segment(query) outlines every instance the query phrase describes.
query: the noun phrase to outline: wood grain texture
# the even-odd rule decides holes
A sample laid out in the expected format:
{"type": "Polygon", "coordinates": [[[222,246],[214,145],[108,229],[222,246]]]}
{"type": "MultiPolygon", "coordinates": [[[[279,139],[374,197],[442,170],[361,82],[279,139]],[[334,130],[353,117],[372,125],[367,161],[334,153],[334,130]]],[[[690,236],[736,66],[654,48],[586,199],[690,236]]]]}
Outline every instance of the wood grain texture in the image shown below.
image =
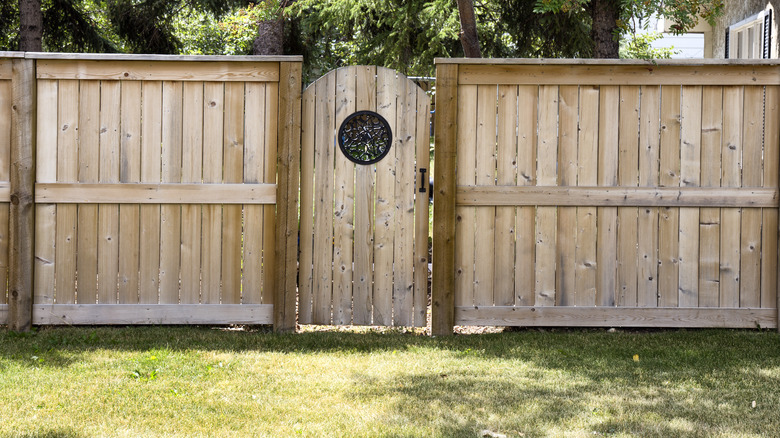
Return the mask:
{"type": "MultiPolygon", "coordinates": [[[[142,84],[138,82],[122,83],[121,90],[120,127],[120,164],[119,181],[123,183],[137,183],[141,181],[141,137],[142,115],[142,84]]],[[[118,304],[137,304],[139,299],[140,239],[140,205],[119,205],[119,250],[118,281],[118,304]]]]}
{"type": "MultiPolygon", "coordinates": [[[[459,86],[457,99],[460,107],[457,112],[457,173],[454,179],[458,185],[475,183],[477,119],[477,86],[459,86]]],[[[475,222],[475,208],[456,207],[455,237],[455,305],[471,305],[474,301],[474,260],[475,242],[474,238],[475,222]]],[[[452,205],[458,205],[456,200],[452,205]]]]}
{"type": "Polygon", "coordinates": [[[205,305],[191,304],[145,305],[141,304],[109,305],[94,304],[90,305],[55,305],[34,305],[33,310],[33,323],[40,325],[157,325],[210,324],[246,324],[250,325],[271,324],[273,320],[273,305],[205,305]]]}
{"type": "MultiPolygon", "coordinates": [[[[495,86],[485,85],[477,87],[476,174],[476,184],[484,186],[495,186],[496,180],[496,160],[497,90],[495,86]]],[[[474,238],[475,242],[474,263],[474,304],[480,306],[493,304],[495,265],[495,224],[496,208],[489,206],[482,206],[476,209],[474,238]]]]}
{"type": "MultiPolygon", "coordinates": [[[[531,187],[536,186],[537,128],[538,113],[537,108],[539,93],[538,86],[518,86],[517,159],[517,185],[531,187]]],[[[534,304],[536,247],[535,224],[536,208],[532,206],[516,208],[517,221],[516,226],[515,283],[515,305],[530,305],[534,304]]]]}
{"type": "Polygon", "coordinates": [[[306,324],[312,322],[313,276],[313,264],[314,256],[313,252],[314,230],[314,183],[315,175],[314,171],[315,151],[315,112],[316,87],[313,83],[302,93],[300,173],[300,244],[298,290],[298,319],[301,324],[306,324]]]}
{"type": "MultiPolygon", "coordinates": [[[[601,187],[613,187],[617,185],[619,144],[618,131],[611,128],[619,124],[620,95],[618,87],[604,86],[600,88],[599,101],[599,116],[598,183],[601,187]]],[[[596,305],[605,306],[612,306],[616,305],[617,275],[617,261],[615,255],[617,248],[617,208],[611,207],[603,207],[597,209],[597,274],[596,305]]]]}
{"type": "MultiPolygon", "coordinates": [[[[36,160],[36,180],[40,182],[55,182],[57,177],[57,141],[59,129],[58,123],[58,81],[38,81],[37,100],[37,114],[36,157],[49,157],[54,159],[36,160]]],[[[57,206],[49,204],[36,204],[36,210],[35,249],[34,302],[41,304],[50,304],[54,302],[55,266],[55,248],[57,224],[56,219],[57,206]]],[[[9,133],[9,152],[10,150],[10,131],[9,133]]]]}
{"type": "MultiPolygon", "coordinates": [[[[143,82],[142,87],[143,102],[142,107],[141,148],[141,181],[149,183],[159,184],[161,180],[161,164],[160,145],[162,141],[162,82],[143,82]]],[[[160,229],[160,205],[141,205],[140,210],[140,234],[145,237],[140,241],[139,256],[139,303],[152,304],[159,303],[160,229]]]]}
{"type": "Polygon", "coordinates": [[[279,64],[272,62],[265,63],[251,62],[189,62],[120,60],[42,59],[37,62],[37,78],[43,79],[117,80],[154,81],[218,81],[222,82],[235,81],[243,82],[248,81],[275,82],[279,80],[279,64]]]}
{"type": "MultiPolygon", "coordinates": [[[[515,243],[516,209],[512,207],[497,207],[495,218],[495,252],[493,256],[495,260],[494,284],[493,301],[495,305],[513,305],[515,289],[515,261],[516,247],[515,243]]],[[[517,139],[518,91],[516,86],[500,86],[498,90],[498,98],[497,163],[497,174],[496,185],[517,186],[517,139]]]]}

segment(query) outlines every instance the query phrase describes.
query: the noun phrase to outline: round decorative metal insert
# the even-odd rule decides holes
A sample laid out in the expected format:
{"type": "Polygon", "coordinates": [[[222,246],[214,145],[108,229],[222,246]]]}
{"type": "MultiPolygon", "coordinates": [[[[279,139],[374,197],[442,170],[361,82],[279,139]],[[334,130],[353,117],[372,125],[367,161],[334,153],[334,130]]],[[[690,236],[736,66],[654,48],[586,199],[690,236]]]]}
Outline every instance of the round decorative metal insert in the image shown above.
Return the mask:
{"type": "Polygon", "coordinates": [[[366,165],[376,163],[386,156],[390,149],[392,142],[392,133],[388,122],[380,115],[371,111],[358,111],[347,117],[341,125],[338,134],[338,141],[341,150],[348,159],[358,164],[366,165]]]}

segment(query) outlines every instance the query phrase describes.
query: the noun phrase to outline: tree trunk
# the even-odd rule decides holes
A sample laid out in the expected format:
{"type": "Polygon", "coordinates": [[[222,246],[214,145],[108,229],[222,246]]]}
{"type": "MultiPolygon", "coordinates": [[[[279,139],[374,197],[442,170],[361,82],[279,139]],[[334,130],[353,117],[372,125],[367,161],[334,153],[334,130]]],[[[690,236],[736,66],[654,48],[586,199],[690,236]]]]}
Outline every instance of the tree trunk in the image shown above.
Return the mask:
{"type": "Polygon", "coordinates": [[[594,44],[593,58],[619,58],[619,43],[615,36],[619,14],[619,0],[592,0],[591,4],[592,28],[592,37],[594,44]]]}
{"type": "Polygon", "coordinates": [[[43,15],[41,9],[41,0],[19,0],[20,22],[20,33],[19,31],[20,40],[19,51],[42,52],[43,15]]]}
{"type": "Polygon", "coordinates": [[[482,58],[477,32],[475,14],[472,0],[457,0],[461,26],[460,39],[466,57],[471,58],[482,58]]]}
{"type": "Polygon", "coordinates": [[[292,4],[296,0],[283,0],[279,2],[280,6],[279,15],[274,19],[262,21],[258,22],[258,31],[253,44],[252,55],[284,55],[284,17],[283,10],[292,4]]]}

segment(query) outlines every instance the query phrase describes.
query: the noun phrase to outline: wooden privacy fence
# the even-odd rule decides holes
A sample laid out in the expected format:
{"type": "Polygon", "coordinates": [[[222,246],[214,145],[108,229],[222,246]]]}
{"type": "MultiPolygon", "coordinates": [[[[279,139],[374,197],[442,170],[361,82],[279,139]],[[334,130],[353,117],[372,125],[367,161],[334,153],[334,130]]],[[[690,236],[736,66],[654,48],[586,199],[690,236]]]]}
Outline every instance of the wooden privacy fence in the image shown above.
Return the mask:
{"type": "Polygon", "coordinates": [[[716,63],[482,60],[437,60],[437,90],[433,302],[433,333],[450,333],[453,325],[590,326],[777,327],[778,251],[778,166],[780,158],[780,67],[777,63],[716,63]]]}
{"type": "MultiPolygon", "coordinates": [[[[288,249],[295,258],[296,236],[289,232],[291,216],[297,225],[297,154],[300,132],[300,57],[154,57],[27,54],[28,82],[35,84],[29,104],[37,116],[35,133],[35,183],[27,195],[36,212],[21,220],[34,220],[34,266],[25,266],[34,277],[29,279],[33,289],[31,319],[34,324],[233,323],[274,323],[273,303],[290,299],[284,292],[295,279],[294,263],[290,269],[288,249]]],[[[294,327],[294,321],[279,311],[278,329],[294,327]]],[[[1,110],[7,110],[6,86],[0,84],[1,110]]],[[[5,123],[0,125],[0,135],[8,136],[5,123]]],[[[0,168],[7,168],[8,160],[2,158],[0,168]]]]}

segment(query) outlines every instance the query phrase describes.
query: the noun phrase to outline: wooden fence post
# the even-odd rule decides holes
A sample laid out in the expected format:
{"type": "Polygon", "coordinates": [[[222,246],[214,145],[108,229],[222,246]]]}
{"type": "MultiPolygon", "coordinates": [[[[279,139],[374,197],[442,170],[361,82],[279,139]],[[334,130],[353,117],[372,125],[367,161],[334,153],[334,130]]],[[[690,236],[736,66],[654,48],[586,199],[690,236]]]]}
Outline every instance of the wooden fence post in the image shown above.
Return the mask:
{"type": "Polygon", "coordinates": [[[456,139],[456,128],[458,109],[458,64],[437,64],[437,76],[435,134],[434,214],[433,233],[432,312],[431,335],[452,335],[455,319],[455,243],[456,139]]]}
{"type": "Polygon", "coordinates": [[[276,254],[274,304],[274,331],[278,333],[294,331],[296,326],[297,270],[298,246],[298,197],[300,161],[302,62],[280,62],[280,73],[278,121],[279,132],[278,136],[277,167],[278,175],[277,179],[276,254]]]}
{"type": "Polygon", "coordinates": [[[29,331],[32,325],[34,245],[34,213],[33,194],[35,163],[34,153],[36,125],[35,114],[36,90],[35,61],[27,59],[13,59],[12,64],[12,127],[10,179],[11,195],[9,237],[9,298],[8,315],[9,329],[17,331],[29,331]]]}

